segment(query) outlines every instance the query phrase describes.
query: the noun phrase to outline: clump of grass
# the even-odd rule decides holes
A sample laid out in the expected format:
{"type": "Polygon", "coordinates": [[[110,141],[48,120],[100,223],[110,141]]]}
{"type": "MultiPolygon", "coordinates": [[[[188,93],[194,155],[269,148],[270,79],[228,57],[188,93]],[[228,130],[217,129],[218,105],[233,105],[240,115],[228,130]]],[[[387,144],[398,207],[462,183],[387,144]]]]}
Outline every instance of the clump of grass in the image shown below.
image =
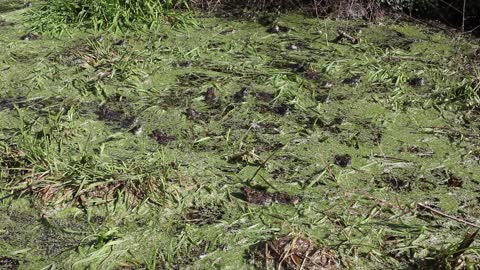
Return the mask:
{"type": "Polygon", "coordinates": [[[117,0],[106,0],[102,1],[90,0],[81,0],[65,1],[59,0],[45,1],[40,1],[39,8],[32,10],[30,21],[31,28],[36,31],[43,32],[64,32],[69,26],[76,25],[84,26],[92,28],[96,30],[107,30],[113,32],[123,31],[126,29],[139,26],[151,28],[163,22],[178,23],[187,23],[190,16],[172,12],[173,9],[188,8],[188,0],[177,0],[157,1],[153,0],[139,1],[117,0]]]}
{"type": "Polygon", "coordinates": [[[153,0],[139,1],[117,0],[76,0],[70,1],[54,0],[50,1],[41,0],[39,7],[31,11],[30,22],[32,30],[40,32],[50,32],[61,33],[73,26],[84,26],[98,30],[107,30],[113,32],[124,31],[131,28],[153,28],[163,22],[182,25],[195,23],[189,12],[178,12],[182,11],[189,11],[193,8],[210,11],[231,12],[236,13],[240,10],[259,11],[273,11],[302,10],[308,13],[318,16],[330,15],[342,18],[360,18],[375,19],[382,14],[380,5],[374,0],[283,0],[279,1],[269,0],[258,1],[254,0],[243,1],[231,0],[227,1],[223,0],[216,1],[210,0],[175,0],[157,1],[153,0]]]}

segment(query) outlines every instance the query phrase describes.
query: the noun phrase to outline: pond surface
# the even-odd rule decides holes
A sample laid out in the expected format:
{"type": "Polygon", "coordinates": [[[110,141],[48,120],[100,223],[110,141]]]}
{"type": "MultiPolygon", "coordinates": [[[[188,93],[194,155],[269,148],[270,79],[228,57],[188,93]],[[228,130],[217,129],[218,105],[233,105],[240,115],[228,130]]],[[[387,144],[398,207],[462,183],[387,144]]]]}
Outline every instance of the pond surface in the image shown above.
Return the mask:
{"type": "MultiPolygon", "coordinates": [[[[263,25],[253,19],[230,19],[198,16],[196,26],[177,28],[165,26],[158,30],[117,36],[78,30],[58,37],[47,35],[25,41],[24,13],[9,2],[1,1],[0,19],[0,268],[12,269],[206,269],[263,269],[267,261],[272,270],[281,255],[270,250],[286,246],[287,240],[300,239],[302,243],[314,243],[319,249],[302,249],[323,258],[307,269],[430,269],[445,249],[454,247],[472,227],[464,223],[480,224],[480,179],[479,110],[459,109],[469,101],[468,82],[475,82],[475,53],[478,43],[408,22],[372,24],[361,21],[318,20],[295,14],[284,15],[263,25]],[[419,202],[463,222],[417,207],[419,202]]],[[[477,248],[461,255],[462,262],[479,266],[478,240],[471,245],[477,248]]],[[[290,267],[298,267],[299,254],[288,258],[290,267]]]]}

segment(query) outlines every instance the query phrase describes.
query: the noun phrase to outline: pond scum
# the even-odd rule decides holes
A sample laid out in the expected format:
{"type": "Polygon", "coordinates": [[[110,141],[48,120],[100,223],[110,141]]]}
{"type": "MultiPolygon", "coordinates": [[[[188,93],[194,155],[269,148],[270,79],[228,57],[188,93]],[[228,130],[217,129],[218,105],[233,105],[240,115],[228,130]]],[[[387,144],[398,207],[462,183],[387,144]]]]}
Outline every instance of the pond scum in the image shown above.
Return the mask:
{"type": "Polygon", "coordinates": [[[221,18],[198,13],[193,24],[158,26],[151,30],[131,31],[115,35],[99,31],[71,30],[60,35],[28,33],[21,3],[1,0],[0,13],[0,269],[480,269],[480,248],[477,234],[480,223],[480,114],[478,103],[480,51],[478,40],[403,21],[375,23],[310,18],[297,14],[284,14],[264,24],[260,14],[247,18],[221,18]]]}

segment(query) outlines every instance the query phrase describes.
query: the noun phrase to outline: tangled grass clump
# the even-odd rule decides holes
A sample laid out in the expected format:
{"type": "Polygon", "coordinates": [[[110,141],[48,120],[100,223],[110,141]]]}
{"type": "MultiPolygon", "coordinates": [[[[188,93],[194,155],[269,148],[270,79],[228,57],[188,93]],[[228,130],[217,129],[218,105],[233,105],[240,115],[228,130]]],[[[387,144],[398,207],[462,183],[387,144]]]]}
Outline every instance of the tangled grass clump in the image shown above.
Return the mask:
{"type": "Polygon", "coordinates": [[[39,8],[32,10],[30,21],[33,30],[41,32],[63,32],[69,26],[75,25],[88,27],[97,30],[107,30],[111,32],[118,32],[135,26],[152,27],[162,22],[181,23],[186,23],[184,15],[172,12],[175,9],[189,9],[188,0],[169,0],[165,1],[149,0],[136,1],[124,0],[75,0],[71,1],[55,0],[41,2],[39,8]]]}
{"type": "Polygon", "coordinates": [[[168,0],[164,1],[152,0],[104,0],[100,1],[92,0],[75,0],[71,1],[55,0],[48,1],[41,0],[39,7],[31,10],[30,22],[32,30],[40,32],[62,32],[72,26],[78,26],[113,32],[123,31],[130,28],[151,28],[161,23],[186,24],[194,23],[192,18],[188,13],[178,11],[190,11],[194,9],[219,12],[246,11],[278,12],[292,10],[301,10],[317,16],[331,15],[347,19],[354,18],[372,18],[380,8],[379,0],[242,0],[168,0]]]}
{"type": "Polygon", "coordinates": [[[300,10],[319,17],[331,16],[344,19],[359,19],[376,20],[383,15],[385,9],[406,13],[423,18],[438,19],[443,22],[461,28],[462,30],[477,29],[480,22],[479,14],[480,8],[480,2],[472,0],[455,0],[448,4],[444,1],[434,0],[167,0],[163,1],[153,0],[74,0],[70,1],[56,0],[40,0],[40,7],[33,10],[30,19],[32,30],[43,32],[63,32],[68,26],[77,25],[84,26],[98,30],[107,30],[111,32],[123,31],[129,28],[152,28],[159,24],[167,22],[181,25],[194,23],[193,17],[178,10],[187,11],[197,10],[245,14],[244,11],[279,12],[293,10],[300,10]]]}

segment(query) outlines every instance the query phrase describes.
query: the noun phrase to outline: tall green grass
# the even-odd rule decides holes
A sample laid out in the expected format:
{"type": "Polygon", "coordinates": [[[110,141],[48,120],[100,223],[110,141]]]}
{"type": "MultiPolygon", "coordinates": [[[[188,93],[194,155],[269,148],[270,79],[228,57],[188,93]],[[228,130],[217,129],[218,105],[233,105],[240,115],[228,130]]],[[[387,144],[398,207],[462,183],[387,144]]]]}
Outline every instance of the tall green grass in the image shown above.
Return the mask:
{"type": "Polygon", "coordinates": [[[161,23],[185,24],[189,23],[190,15],[183,13],[173,12],[174,9],[180,9],[189,10],[188,0],[168,0],[164,1],[152,0],[74,0],[70,1],[58,0],[42,0],[39,4],[38,8],[32,10],[29,19],[32,30],[42,32],[62,32],[72,26],[76,26],[92,28],[96,30],[107,30],[111,32],[117,32],[132,28],[152,28],[161,23]]]}

